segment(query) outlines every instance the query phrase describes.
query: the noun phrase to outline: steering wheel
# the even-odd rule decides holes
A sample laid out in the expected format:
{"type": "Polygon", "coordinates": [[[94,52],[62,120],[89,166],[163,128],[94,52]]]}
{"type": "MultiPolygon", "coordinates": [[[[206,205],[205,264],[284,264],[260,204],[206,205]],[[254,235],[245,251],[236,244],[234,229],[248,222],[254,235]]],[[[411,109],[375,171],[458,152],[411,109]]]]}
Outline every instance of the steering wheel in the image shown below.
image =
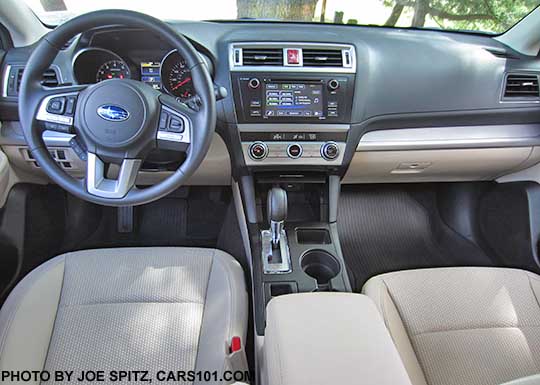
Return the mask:
{"type": "Polygon", "coordinates": [[[64,23],[46,35],[40,40],[29,59],[22,77],[19,96],[19,116],[29,150],[42,169],[53,181],[72,194],[84,200],[107,206],[127,206],[144,204],[158,199],[170,193],[182,185],[200,165],[210,146],[216,123],[216,110],[213,84],[206,65],[191,43],[162,21],[144,14],[123,10],[104,10],[82,15],[64,23]],[[139,81],[124,79],[112,79],[91,85],[78,85],[49,88],[41,86],[42,73],[48,69],[63,45],[76,35],[94,28],[112,25],[120,25],[133,28],[143,28],[161,37],[184,57],[190,70],[194,89],[199,99],[198,108],[191,108],[139,81]],[[160,148],[185,152],[185,161],[171,176],[152,186],[142,189],[135,187],[137,174],[145,158],[151,150],[160,148]],[[80,157],[87,160],[87,169],[85,179],[75,179],[68,174],[54,161],[44,143],[42,133],[44,129],[74,133],[71,145],[80,157]],[[112,163],[120,166],[117,179],[107,179],[107,169],[112,163]]]}

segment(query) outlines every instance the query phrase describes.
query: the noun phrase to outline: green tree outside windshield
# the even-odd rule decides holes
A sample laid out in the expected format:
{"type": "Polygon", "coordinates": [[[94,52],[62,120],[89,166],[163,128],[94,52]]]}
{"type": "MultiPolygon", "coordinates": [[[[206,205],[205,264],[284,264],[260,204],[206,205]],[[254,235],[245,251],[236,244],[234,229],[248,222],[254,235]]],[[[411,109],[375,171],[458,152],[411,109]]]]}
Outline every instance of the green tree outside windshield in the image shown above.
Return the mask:
{"type": "MultiPolygon", "coordinates": [[[[379,0],[390,10],[389,16],[384,25],[395,27],[426,27],[426,23],[429,19],[442,29],[480,31],[503,32],[511,27],[539,4],[539,0],[379,0]]],[[[343,12],[335,12],[334,16],[325,13],[326,0],[237,0],[238,18],[259,18],[304,21],[319,21],[355,24],[355,19],[343,19],[343,12]],[[318,15],[315,14],[318,2],[322,2],[322,8],[318,15]]],[[[362,13],[362,1],[358,0],[358,10],[362,13]]]]}

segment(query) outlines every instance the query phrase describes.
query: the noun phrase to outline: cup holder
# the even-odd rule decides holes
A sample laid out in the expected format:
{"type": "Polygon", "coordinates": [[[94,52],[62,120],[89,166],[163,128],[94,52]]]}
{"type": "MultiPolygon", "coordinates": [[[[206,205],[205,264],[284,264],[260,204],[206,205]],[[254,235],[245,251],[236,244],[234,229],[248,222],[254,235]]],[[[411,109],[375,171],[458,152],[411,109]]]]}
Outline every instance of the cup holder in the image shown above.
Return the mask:
{"type": "Polygon", "coordinates": [[[325,251],[319,250],[310,250],[301,258],[301,268],[305,273],[317,281],[317,289],[318,291],[331,289],[330,285],[330,281],[340,273],[340,263],[332,255],[325,251]]]}

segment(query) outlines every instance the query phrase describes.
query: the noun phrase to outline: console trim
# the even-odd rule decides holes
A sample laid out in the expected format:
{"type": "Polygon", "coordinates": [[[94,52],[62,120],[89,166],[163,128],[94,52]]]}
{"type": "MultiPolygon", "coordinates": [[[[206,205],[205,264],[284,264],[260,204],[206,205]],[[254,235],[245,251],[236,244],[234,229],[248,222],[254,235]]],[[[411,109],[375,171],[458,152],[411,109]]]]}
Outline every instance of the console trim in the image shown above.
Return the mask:
{"type": "Polygon", "coordinates": [[[494,147],[516,147],[540,145],[540,124],[516,124],[511,125],[467,126],[417,128],[387,129],[371,131],[362,136],[356,148],[356,152],[367,151],[442,149],[494,147]]]}
{"type": "Polygon", "coordinates": [[[350,128],[350,124],[320,124],[298,123],[244,123],[236,125],[239,132],[312,132],[347,132],[350,128]]]}

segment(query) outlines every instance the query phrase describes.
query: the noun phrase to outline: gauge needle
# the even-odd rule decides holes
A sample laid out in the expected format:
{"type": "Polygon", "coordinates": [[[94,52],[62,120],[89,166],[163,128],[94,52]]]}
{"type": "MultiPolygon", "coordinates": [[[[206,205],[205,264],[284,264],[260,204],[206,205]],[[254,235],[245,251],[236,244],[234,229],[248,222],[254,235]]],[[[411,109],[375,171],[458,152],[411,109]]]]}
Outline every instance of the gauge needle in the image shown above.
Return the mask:
{"type": "Polygon", "coordinates": [[[189,77],[180,82],[175,85],[172,89],[173,90],[179,89],[178,88],[192,80],[191,77],[189,77]]]}

